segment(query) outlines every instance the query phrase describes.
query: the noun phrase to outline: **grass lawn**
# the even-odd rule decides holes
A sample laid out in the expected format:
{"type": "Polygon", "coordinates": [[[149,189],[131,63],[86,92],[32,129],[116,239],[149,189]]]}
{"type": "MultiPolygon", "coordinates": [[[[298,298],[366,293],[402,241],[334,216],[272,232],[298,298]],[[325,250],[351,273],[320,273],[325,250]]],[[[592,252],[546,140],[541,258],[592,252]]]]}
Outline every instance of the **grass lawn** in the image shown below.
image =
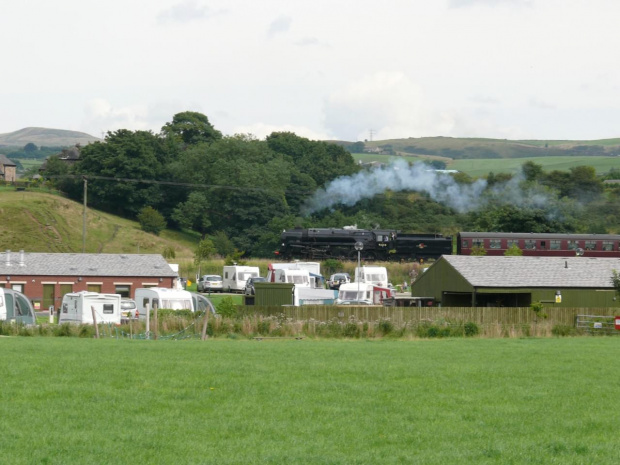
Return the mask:
{"type": "Polygon", "coordinates": [[[614,408],[619,392],[614,376],[620,369],[616,338],[516,339],[459,339],[423,341],[266,340],[152,341],[14,337],[0,339],[2,384],[0,409],[2,462],[14,464],[104,464],[238,464],[242,463],[279,464],[413,464],[517,464],[613,464],[620,460],[617,435],[618,416],[614,408]]]}

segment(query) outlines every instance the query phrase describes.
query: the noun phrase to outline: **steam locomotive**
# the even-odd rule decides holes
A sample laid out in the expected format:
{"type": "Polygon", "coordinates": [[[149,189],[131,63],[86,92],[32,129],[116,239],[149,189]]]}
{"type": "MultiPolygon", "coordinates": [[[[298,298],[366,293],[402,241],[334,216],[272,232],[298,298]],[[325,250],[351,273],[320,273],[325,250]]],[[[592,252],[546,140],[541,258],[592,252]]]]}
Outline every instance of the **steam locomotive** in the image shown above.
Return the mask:
{"type": "MultiPolygon", "coordinates": [[[[288,260],[296,258],[313,259],[324,259],[331,258],[356,260],[358,256],[356,243],[360,249],[360,258],[365,260],[396,261],[414,261],[437,259],[442,255],[453,254],[452,237],[445,237],[440,234],[410,234],[390,229],[363,230],[359,229],[331,229],[325,228],[305,229],[298,228],[284,231],[281,235],[281,247],[277,254],[288,260]]],[[[474,249],[484,249],[485,255],[504,255],[511,246],[517,246],[525,256],[575,256],[620,258],[620,235],[602,234],[505,233],[493,232],[458,232],[456,239],[456,254],[467,255],[474,253],[474,249]]]]}
{"type": "Polygon", "coordinates": [[[396,230],[388,229],[365,230],[361,229],[314,228],[306,229],[296,228],[291,230],[285,230],[281,235],[281,248],[275,253],[287,260],[296,258],[311,259],[326,259],[331,258],[356,260],[358,256],[357,244],[361,258],[365,260],[396,261],[417,261],[431,259],[437,259],[442,255],[452,254],[452,237],[445,237],[440,234],[406,234],[396,230]]]}

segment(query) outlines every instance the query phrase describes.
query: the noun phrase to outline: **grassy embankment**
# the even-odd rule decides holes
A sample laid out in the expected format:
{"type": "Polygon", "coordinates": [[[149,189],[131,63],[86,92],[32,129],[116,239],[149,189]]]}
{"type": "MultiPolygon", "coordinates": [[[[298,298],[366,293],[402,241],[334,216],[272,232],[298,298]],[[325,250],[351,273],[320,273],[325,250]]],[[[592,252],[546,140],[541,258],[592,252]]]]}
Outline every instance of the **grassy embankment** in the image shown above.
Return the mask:
{"type": "Polygon", "coordinates": [[[321,341],[311,340],[245,341],[144,341],[61,338],[0,338],[2,382],[2,462],[14,464],[123,463],[201,463],[205,464],[270,463],[390,464],[401,463],[449,464],[616,463],[620,457],[614,432],[618,421],[612,407],[618,390],[608,375],[620,371],[620,359],[615,356],[616,339],[610,337],[555,339],[457,339],[436,341],[321,341]]]}

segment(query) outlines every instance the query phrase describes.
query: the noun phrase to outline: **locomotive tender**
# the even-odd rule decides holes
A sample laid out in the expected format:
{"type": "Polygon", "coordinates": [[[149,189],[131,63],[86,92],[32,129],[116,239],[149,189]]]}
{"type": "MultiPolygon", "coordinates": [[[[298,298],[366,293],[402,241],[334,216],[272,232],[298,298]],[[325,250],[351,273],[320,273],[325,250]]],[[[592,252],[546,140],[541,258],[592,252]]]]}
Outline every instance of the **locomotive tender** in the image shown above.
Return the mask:
{"type": "Polygon", "coordinates": [[[396,230],[388,229],[365,230],[361,229],[313,228],[306,229],[296,228],[291,230],[285,230],[281,235],[281,249],[276,253],[286,259],[300,258],[317,259],[335,258],[340,259],[357,259],[356,242],[362,242],[363,248],[360,252],[361,258],[365,260],[400,261],[417,261],[431,259],[437,259],[442,255],[452,253],[452,237],[444,237],[439,234],[406,234],[396,230]]]}

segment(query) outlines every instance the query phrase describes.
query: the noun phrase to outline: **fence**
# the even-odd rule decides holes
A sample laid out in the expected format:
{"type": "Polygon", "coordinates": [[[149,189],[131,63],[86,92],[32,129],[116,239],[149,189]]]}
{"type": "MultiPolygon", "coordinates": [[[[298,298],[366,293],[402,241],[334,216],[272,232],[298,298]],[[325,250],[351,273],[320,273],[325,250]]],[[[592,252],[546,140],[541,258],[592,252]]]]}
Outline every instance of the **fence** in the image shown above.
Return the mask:
{"type": "MultiPolygon", "coordinates": [[[[242,308],[241,312],[246,315],[255,314],[266,316],[281,316],[295,320],[301,320],[330,321],[336,319],[345,321],[353,317],[361,321],[370,321],[389,320],[396,324],[402,325],[406,323],[428,321],[432,322],[437,320],[472,322],[482,325],[498,323],[516,325],[522,325],[531,324],[536,321],[536,316],[530,307],[400,307],[364,306],[347,307],[337,306],[305,306],[301,307],[285,306],[247,306],[242,308]]],[[[619,310],[612,308],[544,308],[547,317],[543,320],[551,324],[576,325],[577,315],[598,315],[602,317],[613,317],[619,310]]],[[[543,322],[542,318],[538,316],[538,321],[543,322]]]]}
{"type": "Polygon", "coordinates": [[[588,333],[595,334],[620,335],[620,331],[616,330],[615,327],[616,318],[613,316],[589,315],[579,314],[576,318],[576,327],[588,333]]]}

